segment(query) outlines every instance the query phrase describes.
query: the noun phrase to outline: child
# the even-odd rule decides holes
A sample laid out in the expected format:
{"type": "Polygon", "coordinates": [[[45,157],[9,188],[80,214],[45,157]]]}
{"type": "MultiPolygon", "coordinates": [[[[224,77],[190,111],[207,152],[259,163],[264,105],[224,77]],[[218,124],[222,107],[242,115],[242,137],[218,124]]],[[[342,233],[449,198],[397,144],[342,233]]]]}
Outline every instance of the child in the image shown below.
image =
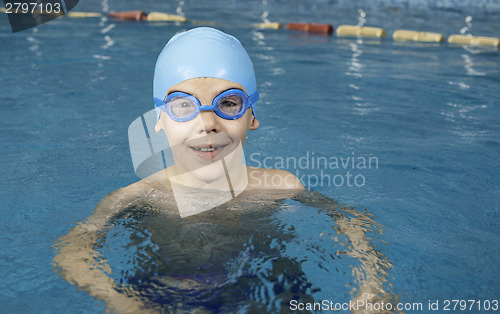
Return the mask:
{"type": "Polygon", "coordinates": [[[166,169],[147,178],[138,184],[143,186],[152,181],[161,181],[165,183],[164,190],[171,190],[175,197],[180,216],[185,217],[205,211],[228,201],[246,190],[258,189],[303,190],[304,188],[298,179],[290,173],[282,170],[253,168],[243,164],[243,147],[249,130],[258,130],[259,122],[256,117],[256,106],[259,95],[257,90],[253,66],[249,56],[239,41],[234,37],[212,28],[200,27],[174,36],[167,44],[157,60],[154,77],[154,98],[157,114],[156,132],[164,131],[175,163],[166,169]],[[194,188],[197,192],[191,193],[185,188],[194,188]]]}
{"type": "MultiPolygon", "coordinates": [[[[139,219],[153,212],[159,214],[148,222],[157,226],[152,233],[157,242],[164,242],[168,259],[194,252],[188,259],[197,261],[189,265],[194,273],[204,274],[208,280],[186,275],[181,280],[175,270],[178,265],[170,263],[163,277],[170,291],[194,291],[217,281],[216,275],[227,256],[244,264],[254,254],[261,254],[277,256],[271,266],[271,273],[286,275],[275,278],[271,285],[284,304],[292,299],[311,302],[310,285],[296,260],[282,257],[271,234],[281,241],[288,236],[284,230],[277,229],[269,221],[269,212],[279,207],[279,200],[294,197],[298,200],[331,211],[339,205],[315,194],[300,199],[296,197],[305,189],[297,178],[287,171],[249,167],[242,163],[243,150],[248,130],[258,130],[259,122],[256,117],[257,90],[252,62],[241,44],[236,38],[211,28],[196,28],[173,37],[167,44],[157,60],[154,77],[154,99],[157,112],[156,132],[164,131],[175,163],[138,182],[114,192],[104,198],[97,206],[95,212],[86,222],[75,227],[57,245],[60,252],[54,259],[62,277],[82,288],[95,297],[105,301],[108,308],[118,312],[138,313],[151,308],[134,288],[121,293],[115,281],[108,276],[111,270],[105,260],[97,257],[96,244],[108,227],[124,217],[139,219]],[[254,204],[249,218],[234,208],[250,203],[254,204]],[[265,248],[252,251],[252,246],[267,243],[265,248]],[[259,191],[257,198],[251,191],[259,191]],[[223,227],[219,233],[212,231],[223,227]]],[[[367,284],[360,283],[360,293],[371,295],[384,292],[381,287],[386,274],[376,259],[373,265],[364,265],[367,284]]],[[[358,247],[362,247],[364,252],[375,252],[359,227],[355,229],[352,255],[362,260],[358,247]]],[[[347,220],[338,229],[348,234],[354,219],[336,213],[337,221],[347,220]]],[[[349,214],[365,224],[371,218],[355,213],[349,214]]],[[[237,285],[244,281],[222,281],[221,285],[237,285]]],[[[227,288],[228,293],[240,293],[238,289],[227,288]]],[[[261,280],[259,276],[248,276],[247,280],[261,280]]],[[[171,310],[180,309],[173,304],[171,310]]],[[[248,284],[258,288],[258,283],[248,284]]]]}

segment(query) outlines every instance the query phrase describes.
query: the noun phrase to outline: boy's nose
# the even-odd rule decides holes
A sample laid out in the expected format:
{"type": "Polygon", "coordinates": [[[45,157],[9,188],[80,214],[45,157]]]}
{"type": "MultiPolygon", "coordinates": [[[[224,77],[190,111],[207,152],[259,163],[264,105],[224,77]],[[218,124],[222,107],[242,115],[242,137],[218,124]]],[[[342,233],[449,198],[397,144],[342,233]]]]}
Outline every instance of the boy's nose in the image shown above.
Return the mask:
{"type": "Polygon", "coordinates": [[[202,124],[202,132],[210,133],[211,132],[219,132],[219,127],[220,127],[216,113],[213,111],[201,111],[200,113],[202,124]]]}

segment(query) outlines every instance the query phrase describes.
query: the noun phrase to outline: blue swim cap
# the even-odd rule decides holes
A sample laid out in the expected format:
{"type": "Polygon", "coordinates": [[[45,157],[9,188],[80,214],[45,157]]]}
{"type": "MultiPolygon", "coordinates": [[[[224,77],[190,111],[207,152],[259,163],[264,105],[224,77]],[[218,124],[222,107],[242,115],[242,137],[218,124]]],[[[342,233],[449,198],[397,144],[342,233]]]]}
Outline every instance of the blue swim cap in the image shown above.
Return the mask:
{"type": "MultiPolygon", "coordinates": [[[[253,94],[256,90],[256,83],[253,65],[249,56],[239,40],[234,37],[216,29],[205,27],[200,27],[176,35],[170,39],[158,57],[155,67],[153,89],[153,96],[160,99],[164,99],[169,88],[188,79],[202,77],[209,77],[223,79],[241,84],[244,88],[247,95],[253,94]]],[[[253,108],[255,114],[255,104],[253,108]]],[[[159,108],[157,114],[159,118],[159,108]]]]}

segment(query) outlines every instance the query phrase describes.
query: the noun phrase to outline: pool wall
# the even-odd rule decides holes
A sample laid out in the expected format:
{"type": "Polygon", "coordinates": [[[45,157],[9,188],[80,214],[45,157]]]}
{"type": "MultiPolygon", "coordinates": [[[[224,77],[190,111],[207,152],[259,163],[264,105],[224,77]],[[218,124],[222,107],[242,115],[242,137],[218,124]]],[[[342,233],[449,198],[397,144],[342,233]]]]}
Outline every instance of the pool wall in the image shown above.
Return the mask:
{"type": "Polygon", "coordinates": [[[365,1],[353,1],[339,0],[339,3],[344,4],[349,4],[349,3],[366,6],[366,5],[371,6],[381,5],[401,7],[416,8],[444,9],[457,10],[479,10],[483,11],[496,12],[500,11],[500,1],[496,0],[456,0],[375,0],[368,3],[365,1]]]}

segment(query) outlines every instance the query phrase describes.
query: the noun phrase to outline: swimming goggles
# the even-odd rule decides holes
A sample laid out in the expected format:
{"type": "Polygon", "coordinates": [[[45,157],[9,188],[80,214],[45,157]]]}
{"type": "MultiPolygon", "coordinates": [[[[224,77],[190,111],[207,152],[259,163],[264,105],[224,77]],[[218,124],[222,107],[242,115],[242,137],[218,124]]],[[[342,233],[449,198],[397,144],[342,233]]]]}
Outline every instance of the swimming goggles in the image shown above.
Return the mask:
{"type": "Polygon", "coordinates": [[[167,113],[172,120],[179,122],[184,122],[194,119],[200,111],[214,111],[220,117],[224,119],[233,120],[237,119],[244,115],[246,111],[256,103],[259,97],[259,93],[257,91],[248,97],[241,89],[230,89],[221,93],[215,97],[211,105],[201,105],[201,102],[195,97],[189,94],[182,92],[174,92],[168,95],[164,100],[154,97],[155,106],[167,113]]]}

